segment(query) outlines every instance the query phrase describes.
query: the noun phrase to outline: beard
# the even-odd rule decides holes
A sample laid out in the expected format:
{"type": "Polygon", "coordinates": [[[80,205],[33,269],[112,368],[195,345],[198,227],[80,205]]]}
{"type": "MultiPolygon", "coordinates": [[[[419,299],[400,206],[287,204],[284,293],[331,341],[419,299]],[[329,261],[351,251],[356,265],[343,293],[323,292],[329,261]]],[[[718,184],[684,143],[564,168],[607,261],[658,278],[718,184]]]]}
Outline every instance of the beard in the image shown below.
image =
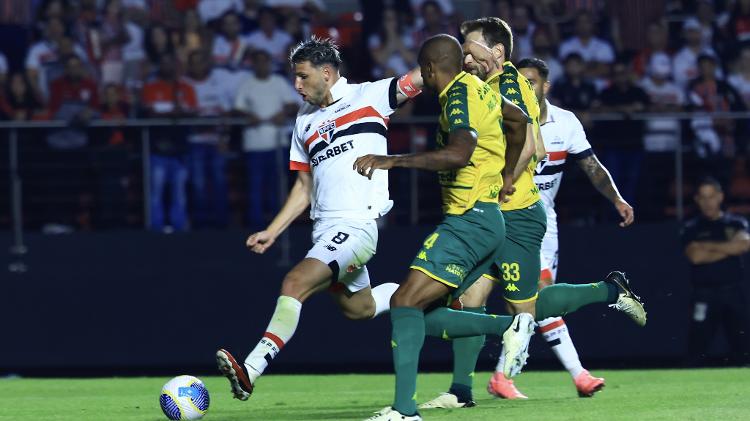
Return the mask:
{"type": "Polygon", "coordinates": [[[464,65],[464,69],[466,72],[476,76],[483,80],[485,80],[487,75],[487,73],[484,68],[480,65],[476,63],[471,63],[473,64],[466,64],[464,65]]]}

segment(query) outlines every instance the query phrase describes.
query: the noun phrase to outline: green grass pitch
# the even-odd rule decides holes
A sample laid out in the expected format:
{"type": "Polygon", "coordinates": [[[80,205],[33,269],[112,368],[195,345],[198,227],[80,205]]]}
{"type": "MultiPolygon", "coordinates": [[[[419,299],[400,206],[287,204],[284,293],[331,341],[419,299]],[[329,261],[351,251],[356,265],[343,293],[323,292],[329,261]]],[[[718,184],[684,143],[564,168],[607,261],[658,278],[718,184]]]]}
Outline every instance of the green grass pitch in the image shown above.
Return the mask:
{"type": "MultiPolygon", "coordinates": [[[[483,390],[489,373],[480,373],[476,375],[475,396],[479,407],[468,409],[422,411],[423,417],[428,420],[523,420],[528,421],[585,420],[672,420],[689,421],[729,420],[733,421],[750,420],[750,369],[704,369],[697,370],[595,371],[607,379],[607,387],[592,399],[578,399],[568,374],[563,372],[531,372],[523,374],[515,381],[519,388],[531,398],[526,401],[505,401],[492,398],[483,390]]],[[[301,376],[269,375],[262,378],[249,402],[242,402],[231,399],[228,383],[221,377],[202,377],[211,395],[211,403],[205,421],[262,420],[361,420],[391,402],[394,379],[389,375],[335,375],[301,376]]],[[[158,405],[159,390],[169,378],[108,378],[104,379],[0,379],[0,421],[82,420],[149,421],[166,420],[158,405]]],[[[431,398],[446,388],[450,379],[449,373],[421,374],[418,388],[420,401],[431,398]]]]}

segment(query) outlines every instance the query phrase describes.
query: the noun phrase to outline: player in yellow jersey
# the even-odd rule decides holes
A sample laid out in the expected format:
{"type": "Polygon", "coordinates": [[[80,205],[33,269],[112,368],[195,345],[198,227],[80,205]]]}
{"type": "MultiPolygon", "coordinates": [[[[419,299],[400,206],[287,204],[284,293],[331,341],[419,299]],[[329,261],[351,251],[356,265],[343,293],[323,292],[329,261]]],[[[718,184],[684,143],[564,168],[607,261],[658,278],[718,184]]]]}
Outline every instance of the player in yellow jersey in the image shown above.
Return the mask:
{"type": "Polygon", "coordinates": [[[462,71],[463,52],[457,40],[449,35],[439,35],[426,40],[419,53],[419,63],[426,90],[437,93],[442,110],[439,120],[438,149],[428,152],[396,156],[369,155],[358,158],[353,167],[363,175],[370,178],[375,170],[387,170],[395,167],[416,168],[438,172],[442,193],[444,220],[426,240],[410,266],[410,273],[391,298],[392,344],[396,382],[395,403],[370,419],[379,421],[402,420],[422,420],[415,407],[417,364],[425,335],[452,338],[489,334],[502,335],[511,353],[507,372],[512,376],[523,365],[529,338],[533,333],[533,318],[528,313],[516,316],[493,316],[452,310],[443,305],[426,312],[427,308],[467,285],[486,272],[497,258],[505,240],[505,228],[499,204],[503,197],[503,178],[511,178],[525,140],[527,118],[519,108],[510,105],[509,109],[517,111],[512,123],[506,121],[507,139],[503,132],[503,98],[478,78],[462,71]]]}
{"type": "MultiPolygon", "coordinates": [[[[576,285],[561,284],[554,290],[545,291],[545,298],[538,301],[538,282],[541,269],[540,254],[542,241],[546,230],[546,214],[533,176],[537,158],[541,159],[545,154],[539,126],[540,108],[534,91],[528,80],[506,59],[512,53],[512,35],[509,25],[501,19],[493,17],[464,22],[460,28],[464,39],[464,68],[484,80],[497,92],[523,109],[530,117],[526,141],[526,152],[515,169],[515,193],[501,206],[506,225],[506,241],[495,264],[465,291],[454,306],[468,312],[484,313],[486,302],[495,283],[500,285],[510,314],[531,313],[538,321],[549,313],[564,314],[587,304],[599,302],[613,302],[622,289],[608,282],[609,294],[599,294],[591,288],[583,290],[576,285]]],[[[474,406],[472,391],[473,374],[478,356],[484,344],[484,336],[453,339],[454,365],[453,379],[449,391],[421,405],[421,408],[450,408],[474,406]]],[[[490,380],[487,391],[499,397],[524,398],[515,388],[508,376],[500,370],[490,380]]],[[[498,366],[505,366],[505,352],[501,351],[501,360],[498,366]]],[[[630,315],[635,319],[641,315],[630,315]]]]}

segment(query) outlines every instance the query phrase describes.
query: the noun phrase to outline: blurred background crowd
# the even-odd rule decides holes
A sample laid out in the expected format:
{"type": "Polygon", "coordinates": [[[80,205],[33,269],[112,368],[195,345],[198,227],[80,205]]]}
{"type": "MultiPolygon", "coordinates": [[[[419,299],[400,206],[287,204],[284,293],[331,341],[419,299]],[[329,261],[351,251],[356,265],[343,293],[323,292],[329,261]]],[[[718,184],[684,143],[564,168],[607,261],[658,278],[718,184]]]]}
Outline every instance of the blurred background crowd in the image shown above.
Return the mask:
{"type": "MultiPolygon", "coordinates": [[[[550,102],[575,112],[584,124],[589,140],[641,221],[665,221],[682,215],[681,198],[689,215],[693,181],[703,174],[713,174],[726,186],[730,210],[750,214],[749,119],[741,113],[750,108],[750,0],[390,0],[331,1],[281,0],[0,0],[0,118],[7,121],[65,121],[63,126],[17,130],[25,226],[50,233],[141,226],[164,232],[233,226],[262,228],[279,206],[287,187],[287,147],[291,123],[301,102],[293,87],[287,56],[294,44],[312,35],[331,37],[340,45],[345,60],[342,72],[352,83],[400,75],[415,66],[420,42],[440,32],[458,36],[458,25],[465,19],[493,15],[510,22],[515,36],[514,61],[533,56],[545,60],[550,68],[550,102]],[[146,129],[125,123],[133,119],[233,117],[242,124],[178,125],[164,123],[146,129]],[[648,118],[649,113],[724,112],[720,116],[701,115],[648,118]],[[107,126],[95,123],[100,120],[116,122],[107,126]]],[[[430,147],[438,108],[434,98],[421,96],[397,113],[389,130],[392,153],[430,147]]],[[[571,166],[558,199],[560,222],[587,224],[617,219],[609,207],[571,166]]],[[[392,173],[392,196],[406,205],[391,212],[389,223],[408,223],[408,203],[418,191],[420,221],[429,222],[441,213],[431,175],[419,175],[414,184],[407,173],[392,173]]],[[[0,227],[10,226],[8,182],[0,184],[0,227]]],[[[0,128],[0,166],[8,171],[10,130],[0,128]]]]}

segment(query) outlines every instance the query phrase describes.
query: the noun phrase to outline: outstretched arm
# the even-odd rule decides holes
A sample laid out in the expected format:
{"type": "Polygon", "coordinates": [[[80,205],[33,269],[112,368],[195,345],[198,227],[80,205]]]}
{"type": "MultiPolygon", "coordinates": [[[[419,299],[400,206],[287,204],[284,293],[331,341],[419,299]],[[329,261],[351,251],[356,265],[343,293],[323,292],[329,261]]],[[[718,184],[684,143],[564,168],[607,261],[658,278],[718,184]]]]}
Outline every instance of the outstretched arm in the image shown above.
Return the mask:
{"type": "Polygon", "coordinates": [[[420,68],[418,66],[402,76],[397,80],[396,100],[398,105],[400,105],[404,102],[418,95],[422,90],[424,86],[420,68]]]}
{"type": "Polygon", "coordinates": [[[246,241],[246,246],[256,253],[263,254],[274,243],[276,238],[298,217],[305,211],[310,204],[310,195],[312,188],[312,177],[310,173],[305,171],[298,171],[297,179],[290,192],[284,205],[265,230],[250,235],[246,241]]]}
{"type": "Polygon", "coordinates": [[[634,220],[634,213],[633,209],[621,196],[609,172],[601,163],[596,156],[593,154],[578,161],[579,166],[587,176],[595,188],[611,202],[613,203],[623,220],[620,224],[621,227],[626,227],[632,224],[634,220]]]}
{"type": "Polygon", "coordinates": [[[455,129],[449,135],[448,142],[443,148],[431,151],[410,154],[385,156],[375,155],[368,155],[360,157],[355,161],[353,168],[360,174],[371,179],[375,169],[388,170],[395,167],[423,169],[430,171],[438,171],[462,168],[466,166],[469,162],[477,143],[476,132],[466,129],[455,129]]]}

